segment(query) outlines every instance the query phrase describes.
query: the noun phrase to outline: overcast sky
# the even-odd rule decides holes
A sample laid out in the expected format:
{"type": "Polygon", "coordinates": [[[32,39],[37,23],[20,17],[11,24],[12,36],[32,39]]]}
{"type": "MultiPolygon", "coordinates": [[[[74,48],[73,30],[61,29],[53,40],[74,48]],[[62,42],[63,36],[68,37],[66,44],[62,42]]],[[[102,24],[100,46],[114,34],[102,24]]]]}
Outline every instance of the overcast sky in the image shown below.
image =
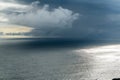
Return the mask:
{"type": "Polygon", "coordinates": [[[23,26],[27,26],[33,28],[33,29],[34,30],[29,33],[35,36],[49,36],[68,37],[74,38],[89,39],[119,39],[120,31],[120,6],[120,1],[118,0],[36,0],[38,1],[32,0],[0,0],[0,23],[4,24],[9,24],[23,26]]]}

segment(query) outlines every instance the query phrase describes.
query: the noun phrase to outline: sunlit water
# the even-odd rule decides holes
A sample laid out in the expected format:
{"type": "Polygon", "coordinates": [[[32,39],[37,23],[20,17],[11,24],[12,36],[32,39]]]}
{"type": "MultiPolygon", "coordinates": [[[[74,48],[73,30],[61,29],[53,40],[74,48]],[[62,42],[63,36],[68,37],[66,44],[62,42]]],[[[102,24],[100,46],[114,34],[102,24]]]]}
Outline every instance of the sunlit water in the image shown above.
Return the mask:
{"type": "Polygon", "coordinates": [[[18,44],[16,43],[23,42],[25,41],[18,41],[12,40],[10,41],[1,41],[0,48],[0,80],[112,80],[113,78],[120,77],[120,45],[113,44],[97,46],[87,46],[83,48],[78,47],[76,48],[66,48],[68,47],[62,48],[44,48],[44,49],[40,47],[34,48],[34,45],[32,48],[28,48],[24,47],[27,45],[20,46],[23,44],[18,44]]]}

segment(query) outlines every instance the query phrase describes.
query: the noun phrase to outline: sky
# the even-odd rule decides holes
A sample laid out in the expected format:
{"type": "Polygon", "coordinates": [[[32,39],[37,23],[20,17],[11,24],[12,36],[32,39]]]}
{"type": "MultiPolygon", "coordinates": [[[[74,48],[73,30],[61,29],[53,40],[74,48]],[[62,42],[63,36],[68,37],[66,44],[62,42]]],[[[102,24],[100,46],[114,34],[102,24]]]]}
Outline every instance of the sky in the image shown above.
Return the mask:
{"type": "MultiPolygon", "coordinates": [[[[0,26],[1,28],[4,24],[5,25],[9,27],[3,29],[6,29],[10,28],[11,32],[15,32],[14,31],[13,27],[10,27],[10,25],[14,25],[14,27],[18,28],[24,26],[28,29],[25,30],[31,29],[33,29],[25,32],[28,33],[33,36],[41,36],[51,37],[55,36],[56,37],[71,38],[90,39],[120,39],[119,35],[120,33],[120,22],[119,24],[120,18],[120,9],[119,11],[120,5],[120,1],[118,0],[0,0],[0,26]]],[[[5,30],[3,30],[4,33],[5,30]]]]}

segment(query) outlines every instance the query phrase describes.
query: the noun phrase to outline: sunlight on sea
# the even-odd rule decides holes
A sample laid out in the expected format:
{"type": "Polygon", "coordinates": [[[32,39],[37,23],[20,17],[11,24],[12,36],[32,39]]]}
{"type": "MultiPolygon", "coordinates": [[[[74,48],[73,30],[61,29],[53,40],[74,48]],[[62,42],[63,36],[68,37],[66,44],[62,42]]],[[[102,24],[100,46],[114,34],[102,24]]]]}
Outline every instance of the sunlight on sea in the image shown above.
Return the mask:
{"type": "Polygon", "coordinates": [[[38,41],[29,42],[26,40],[1,40],[0,49],[0,80],[111,80],[114,78],[120,77],[119,72],[120,74],[120,46],[119,44],[97,45],[95,44],[91,46],[86,44],[86,46],[84,47],[69,46],[65,47],[65,46],[66,45],[62,46],[60,44],[56,46],[56,45],[50,47],[50,45],[53,45],[53,42],[52,44],[48,43],[43,45],[43,43],[38,41]],[[60,45],[60,47],[57,46],[59,46],[60,45]]]}
{"type": "Polygon", "coordinates": [[[95,46],[87,48],[74,50],[76,52],[75,54],[79,56],[81,56],[81,52],[85,54],[87,55],[85,56],[92,58],[92,62],[91,60],[92,63],[89,64],[92,65],[92,69],[91,69],[88,71],[90,75],[90,78],[96,78],[98,80],[113,80],[111,79],[118,77],[119,79],[120,75],[119,77],[120,69],[120,45],[118,44],[113,44],[111,45],[95,46]]]}

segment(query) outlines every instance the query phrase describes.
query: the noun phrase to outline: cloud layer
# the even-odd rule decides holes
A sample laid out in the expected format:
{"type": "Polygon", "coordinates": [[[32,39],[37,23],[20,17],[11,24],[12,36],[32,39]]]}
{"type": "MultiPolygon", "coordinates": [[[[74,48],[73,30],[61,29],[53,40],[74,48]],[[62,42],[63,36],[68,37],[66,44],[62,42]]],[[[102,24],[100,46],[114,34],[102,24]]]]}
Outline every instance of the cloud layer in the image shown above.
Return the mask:
{"type": "Polygon", "coordinates": [[[54,36],[70,37],[74,38],[74,37],[78,38],[87,39],[98,39],[119,38],[119,37],[120,31],[119,33],[120,27],[120,15],[119,17],[120,12],[119,8],[120,8],[119,2],[120,2],[119,0],[104,0],[100,1],[96,0],[89,1],[91,0],[40,0],[40,4],[38,1],[36,2],[32,2],[37,0],[35,0],[0,0],[1,3],[0,4],[3,3],[2,7],[0,7],[0,22],[8,23],[13,24],[33,27],[34,29],[31,33],[31,34],[41,36],[54,36]],[[44,4],[49,4],[47,5],[44,4]]]}
{"type": "Polygon", "coordinates": [[[21,10],[23,11],[19,13],[13,13],[8,15],[10,16],[7,16],[9,20],[9,23],[20,25],[29,26],[34,28],[35,30],[33,34],[37,31],[37,33],[40,33],[37,35],[47,35],[45,36],[51,35],[55,35],[61,32],[66,29],[68,29],[72,27],[73,22],[79,18],[79,14],[77,13],[75,13],[72,11],[71,10],[60,7],[52,9],[48,6],[50,5],[45,5],[42,7],[40,7],[38,6],[39,2],[38,1],[34,2],[30,5],[26,5],[28,6],[21,10]]]}

